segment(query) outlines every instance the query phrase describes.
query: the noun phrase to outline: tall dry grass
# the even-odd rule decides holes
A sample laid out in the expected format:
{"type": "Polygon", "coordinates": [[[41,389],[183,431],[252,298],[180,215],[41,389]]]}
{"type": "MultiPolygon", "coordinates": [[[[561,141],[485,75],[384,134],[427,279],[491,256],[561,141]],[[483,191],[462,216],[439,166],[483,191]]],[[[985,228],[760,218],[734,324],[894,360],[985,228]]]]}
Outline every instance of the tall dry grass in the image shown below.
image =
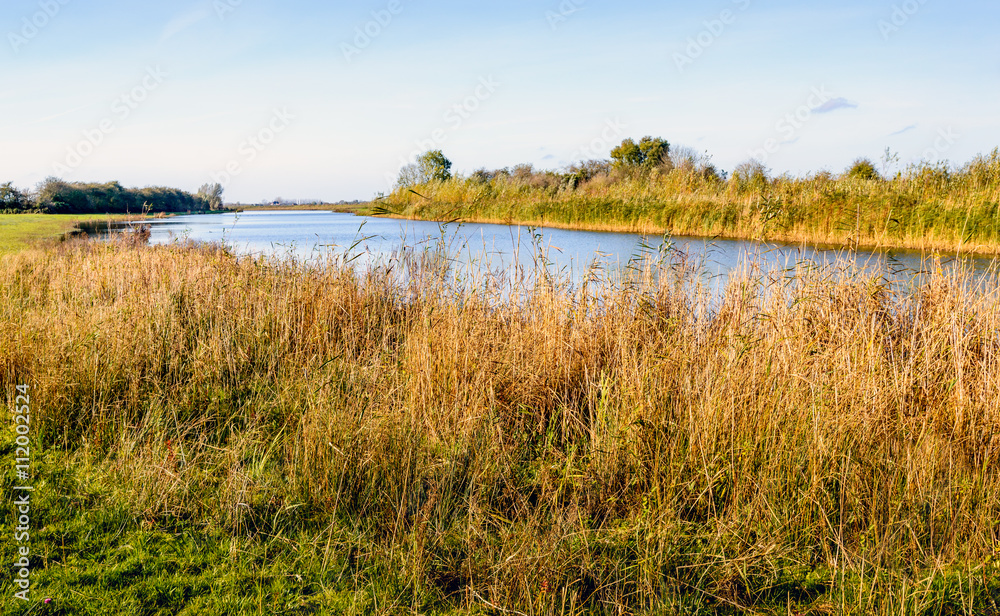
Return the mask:
{"type": "Polygon", "coordinates": [[[436,259],[399,277],[402,260],[363,274],[336,260],[322,266],[244,258],[214,247],[150,247],[82,242],[2,256],[0,271],[0,387],[32,383],[40,439],[115,478],[121,500],[149,525],[183,522],[277,542],[304,531],[323,562],[377,563],[407,591],[386,599],[411,610],[458,608],[499,613],[996,613],[1000,592],[997,552],[1000,510],[1000,300],[995,275],[975,283],[963,272],[937,270],[900,291],[863,272],[834,268],[762,273],[750,266],[728,283],[723,301],[711,303],[685,268],[655,267],[575,291],[552,283],[524,284],[513,293],[486,277],[457,288],[436,259]]]}
{"type": "Polygon", "coordinates": [[[399,188],[381,203],[385,211],[400,216],[435,220],[456,219],[484,222],[516,223],[614,231],[735,238],[989,253],[1000,253],[1000,148],[956,168],[946,163],[912,165],[891,177],[869,179],[823,172],[804,177],[769,177],[762,165],[734,173],[725,181],[711,169],[690,165],[657,168],[649,173],[610,171],[592,174],[542,172],[459,177],[414,188],[399,188]]]}

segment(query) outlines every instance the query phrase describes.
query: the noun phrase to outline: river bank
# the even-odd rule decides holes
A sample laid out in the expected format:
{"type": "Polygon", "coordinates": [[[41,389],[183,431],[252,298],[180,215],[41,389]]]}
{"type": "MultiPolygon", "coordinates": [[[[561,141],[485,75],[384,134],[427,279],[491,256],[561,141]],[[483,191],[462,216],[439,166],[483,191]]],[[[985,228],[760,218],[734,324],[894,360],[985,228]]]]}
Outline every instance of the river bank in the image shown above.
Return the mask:
{"type": "MultiPolygon", "coordinates": [[[[802,218],[772,224],[772,219],[761,220],[759,204],[749,201],[736,202],[714,201],[690,204],[687,200],[639,202],[576,199],[571,201],[544,201],[528,204],[475,203],[407,199],[388,203],[370,210],[376,215],[414,220],[463,222],[544,227],[573,230],[679,236],[799,244],[828,248],[879,250],[898,249],[929,253],[938,252],[994,256],[1000,254],[1000,236],[997,232],[996,206],[991,205],[986,215],[988,227],[968,226],[968,220],[960,221],[961,212],[952,207],[939,213],[955,220],[943,230],[928,224],[904,233],[895,228],[898,223],[887,218],[880,229],[871,221],[848,228],[849,220],[826,216],[815,221],[802,218]]],[[[980,216],[980,212],[967,212],[967,219],[980,216]]],[[[926,209],[934,209],[938,205],[926,204],[926,209]]]]}
{"type": "Polygon", "coordinates": [[[607,161],[594,161],[560,172],[536,170],[530,165],[519,165],[512,169],[480,170],[464,177],[443,173],[415,184],[403,174],[395,190],[376,204],[382,214],[426,220],[455,220],[533,225],[586,230],[628,232],[860,247],[981,254],[1000,254],[1000,149],[960,166],[920,163],[885,178],[870,163],[858,163],[840,175],[822,172],[802,177],[771,177],[764,165],[746,163],[727,176],[708,164],[682,160],[666,161],[653,168],[632,168],[607,161]]]}

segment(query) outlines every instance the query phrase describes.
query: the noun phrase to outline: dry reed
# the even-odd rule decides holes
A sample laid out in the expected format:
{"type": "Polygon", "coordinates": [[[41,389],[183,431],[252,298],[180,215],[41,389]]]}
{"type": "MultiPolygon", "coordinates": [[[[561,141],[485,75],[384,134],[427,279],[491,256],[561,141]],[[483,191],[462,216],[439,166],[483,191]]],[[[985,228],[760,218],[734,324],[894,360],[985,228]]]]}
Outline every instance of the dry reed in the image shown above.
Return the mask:
{"type": "Polygon", "coordinates": [[[1000,515],[1000,299],[995,274],[974,283],[966,272],[935,270],[902,289],[849,266],[764,273],[750,266],[729,281],[723,300],[711,304],[685,269],[654,265],[582,290],[525,282],[513,293],[485,277],[458,289],[442,267],[413,268],[401,278],[402,260],[365,274],[339,261],[310,266],[261,258],[237,258],[221,248],[73,242],[0,257],[0,380],[6,393],[18,382],[31,382],[39,408],[36,428],[45,446],[60,448],[115,478],[119,497],[151,526],[177,520],[269,541],[303,528],[325,564],[341,552],[356,560],[383,563],[407,590],[401,604],[412,609],[479,609],[494,613],[848,613],[995,613],[1000,584],[996,555],[1000,515]]]}

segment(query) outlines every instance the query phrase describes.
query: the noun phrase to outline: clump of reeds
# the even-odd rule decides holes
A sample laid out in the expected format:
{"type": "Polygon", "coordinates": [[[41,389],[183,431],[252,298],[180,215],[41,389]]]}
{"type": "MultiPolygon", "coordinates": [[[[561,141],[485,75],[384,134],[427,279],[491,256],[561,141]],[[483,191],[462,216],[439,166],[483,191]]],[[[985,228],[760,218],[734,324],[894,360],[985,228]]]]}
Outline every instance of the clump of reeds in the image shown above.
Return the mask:
{"type": "Polygon", "coordinates": [[[419,609],[469,608],[528,614],[594,612],[982,613],[995,610],[1000,574],[994,560],[1000,528],[1000,295],[995,274],[974,280],[964,271],[937,268],[901,287],[849,265],[770,272],[748,265],[715,301],[702,291],[695,273],[673,261],[645,264],[581,287],[553,284],[550,275],[525,276],[513,287],[488,277],[456,277],[440,259],[361,270],[341,259],[318,265],[235,256],[222,248],[69,242],[58,248],[30,250],[0,258],[0,384],[32,383],[38,411],[34,428],[42,441],[98,466],[117,483],[120,499],[151,525],[181,521],[265,540],[306,532],[325,565],[340,549],[382,568],[406,594],[388,599],[419,609]]]}
{"type": "Polygon", "coordinates": [[[955,168],[947,163],[916,163],[893,174],[877,170],[871,162],[852,166],[839,176],[826,172],[801,177],[775,176],[757,160],[738,166],[727,178],[706,162],[677,161],[642,173],[630,172],[597,161],[559,173],[520,166],[514,170],[483,171],[421,186],[400,188],[382,202],[385,211],[415,218],[517,223],[619,231],[740,238],[989,253],[1000,252],[1000,149],[955,168]]]}

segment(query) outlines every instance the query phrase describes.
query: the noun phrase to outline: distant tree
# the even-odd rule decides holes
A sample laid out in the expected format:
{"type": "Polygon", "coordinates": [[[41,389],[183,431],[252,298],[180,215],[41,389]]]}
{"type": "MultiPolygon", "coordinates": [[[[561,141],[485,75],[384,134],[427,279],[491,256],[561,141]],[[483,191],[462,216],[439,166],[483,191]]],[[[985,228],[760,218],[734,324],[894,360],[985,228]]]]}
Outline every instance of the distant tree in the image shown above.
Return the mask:
{"type": "Polygon", "coordinates": [[[411,163],[402,167],[399,172],[396,184],[398,188],[408,188],[420,184],[419,166],[415,163],[411,163]]]}
{"type": "Polygon", "coordinates": [[[670,164],[673,168],[691,172],[700,170],[710,165],[711,157],[706,153],[701,152],[689,146],[671,146],[669,152],[669,158],[670,164]]]}
{"type": "Polygon", "coordinates": [[[401,168],[397,181],[397,186],[405,188],[429,183],[435,181],[446,181],[452,177],[451,171],[452,163],[440,150],[430,150],[419,156],[416,161],[401,168]]]}
{"type": "Polygon", "coordinates": [[[661,138],[653,138],[648,136],[639,141],[638,146],[643,155],[644,159],[643,164],[650,168],[656,167],[668,159],[669,151],[669,143],[665,140],[661,138]]]}
{"type": "Polygon", "coordinates": [[[469,180],[474,184],[484,184],[501,177],[509,177],[511,174],[510,169],[506,168],[496,169],[492,170],[484,168],[476,169],[469,177],[469,180]]]}
{"type": "Polygon", "coordinates": [[[440,150],[433,150],[425,153],[416,160],[422,176],[425,180],[423,183],[429,181],[446,181],[452,177],[451,171],[452,163],[440,150]]]}
{"type": "Polygon", "coordinates": [[[92,213],[90,201],[84,193],[73,185],[55,177],[51,176],[39,183],[36,190],[38,207],[48,213],[92,213]]]}
{"type": "Polygon", "coordinates": [[[222,197],[224,190],[223,186],[218,183],[214,183],[210,184],[206,183],[199,188],[197,196],[201,198],[208,203],[210,209],[215,210],[223,208],[223,201],[222,197]]]}
{"type": "Polygon", "coordinates": [[[624,139],[621,144],[612,150],[611,157],[616,167],[631,169],[651,169],[661,164],[668,159],[669,151],[669,144],[665,139],[646,136],[637,143],[631,138],[624,139]]]}
{"type": "Polygon", "coordinates": [[[846,176],[851,179],[872,180],[879,180],[883,178],[878,172],[873,162],[867,158],[860,158],[855,160],[846,172],[846,176]]]}
{"type": "Polygon", "coordinates": [[[611,164],[608,160],[592,159],[572,164],[567,167],[567,172],[569,175],[576,176],[578,182],[586,182],[600,175],[606,175],[610,173],[611,169],[611,164]]]}
{"type": "Polygon", "coordinates": [[[199,210],[204,209],[205,201],[199,196],[177,189],[161,187],[147,187],[139,189],[125,189],[117,182],[99,183],[70,183],[54,177],[49,177],[37,186],[37,209],[49,213],[75,214],[86,213],[108,213],[175,212],[199,210]]]}
{"type": "Polygon", "coordinates": [[[535,169],[533,164],[529,163],[521,163],[514,166],[511,171],[511,176],[516,179],[522,181],[526,181],[532,179],[535,174],[535,169]]]}
{"type": "Polygon", "coordinates": [[[643,162],[643,155],[637,144],[630,138],[625,138],[622,143],[611,151],[611,156],[616,167],[639,167],[643,162]]]}
{"type": "Polygon", "coordinates": [[[742,192],[759,191],[764,189],[768,186],[770,170],[759,159],[750,159],[736,166],[730,177],[730,181],[738,191],[742,192]]]}
{"type": "Polygon", "coordinates": [[[14,187],[10,181],[0,186],[0,210],[5,210],[18,212],[31,209],[33,205],[28,195],[14,187]]]}

